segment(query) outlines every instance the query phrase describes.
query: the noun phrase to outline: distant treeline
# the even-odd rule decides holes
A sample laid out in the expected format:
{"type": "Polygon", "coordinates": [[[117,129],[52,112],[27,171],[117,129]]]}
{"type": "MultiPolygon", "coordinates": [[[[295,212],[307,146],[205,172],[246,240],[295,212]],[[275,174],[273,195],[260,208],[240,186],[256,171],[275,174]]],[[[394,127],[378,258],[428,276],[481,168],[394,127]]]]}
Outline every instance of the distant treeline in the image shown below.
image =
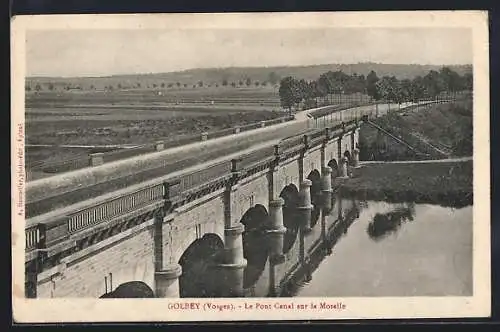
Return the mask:
{"type": "Polygon", "coordinates": [[[335,95],[349,94],[365,94],[376,100],[381,100],[400,103],[407,101],[414,101],[426,98],[433,98],[443,93],[454,93],[465,90],[472,91],[473,78],[471,73],[466,73],[462,76],[448,67],[442,67],[439,71],[431,70],[424,76],[417,76],[412,79],[399,79],[394,76],[384,76],[379,78],[373,69],[367,76],[356,74],[349,75],[341,71],[329,71],[320,75],[318,79],[308,81],[288,76],[281,80],[279,90],[280,101],[283,108],[292,110],[292,106],[298,109],[302,103],[307,108],[318,104],[318,99],[322,98],[325,103],[335,95]]]}
{"type": "MultiPolygon", "coordinates": [[[[322,74],[331,71],[341,71],[348,74],[357,73],[367,76],[373,69],[380,77],[387,76],[394,76],[400,79],[412,79],[419,75],[423,76],[432,69],[438,71],[443,66],[433,65],[399,64],[359,63],[355,64],[333,64],[302,66],[261,67],[202,68],[168,73],[151,73],[107,76],[97,77],[26,77],[26,90],[37,91],[95,90],[146,89],[196,89],[208,87],[249,87],[262,86],[272,88],[279,85],[280,78],[288,76],[306,80],[314,80],[322,74]]],[[[452,65],[447,66],[461,75],[472,72],[472,65],[452,65]]]]}
{"type": "MultiPolygon", "coordinates": [[[[83,83],[67,82],[55,79],[48,82],[27,80],[25,86],[25,91],[59,91],[82,90],[105,90],[105,91],[137,89],[155,89],[188,88],[196,89],[194,88],[215,87],[215,88],[222,87],[258,87],[275,86],[279,83],[280,77],[274,72],[270,72],[266,80],[253,80],[249,77],[242,78],[234,81],[224,78],[219,82],[208,82],[201,80],[189,83],[173,82],[156,81],[152,82],[132,82],[128,80],[114,84],[110,82],[101,87],[95,83],[88,85],[83,83]]],[[[88,80],[82,78],[82,82],[88,80]]],[[[94,79],[97,81],[100,79],[94,79]]]]}

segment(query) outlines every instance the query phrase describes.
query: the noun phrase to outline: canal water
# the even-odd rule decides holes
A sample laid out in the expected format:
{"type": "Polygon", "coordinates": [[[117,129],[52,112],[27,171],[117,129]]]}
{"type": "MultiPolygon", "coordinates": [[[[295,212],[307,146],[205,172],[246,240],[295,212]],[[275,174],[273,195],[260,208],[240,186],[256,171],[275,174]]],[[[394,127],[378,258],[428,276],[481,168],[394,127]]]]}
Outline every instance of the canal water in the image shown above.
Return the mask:
{"type": "MultiPolygon", "coordinates": [[[[335,227],[340,227],[337,213],[339,204],[355,208],[356,212],[344,230],[335,235],[334,244],[327,254],[311,255],[311,271],[289,281],[287,286],[279,296],[320,297],[434,296],[472,296],[472,206],[457,208],[443,207],[438,205],[405,203],[396,204],[378,201],[363,201],[339,199],[329,214],[323,217],[330,232],[334,232],[335,227]]],[[[309,236],[314,236],[314,231],[304,236],[306,244],[309,236]]]]}
{"type": "Polygon", "coordinates": [[[180,297],[223,297],[228,296],[251,297],[370,297],[425,296],[472,296],[472,205],[456,208],[430,204],[400,203],[390,203],[383,201],[364,200],[354,197],[342,197],[339,192],[326,199],[313,201],[318,202],[311,214],[311,220],[306,223],[303,215],[286,208],[290,200],[286,200],[283,212],[286,231],[281,241],[275,242],[261,229],[267,218],[265,208],[261,207],[252,210],[244,216],[243,251],[248,264],[240,274],[222,275],[216,264],[224,246],[218,236],[212,236],[189,250],[186,260],[180,259],[184,272],[180,279],[180,297]],[[232,295],[225,295],[229,289],[232,295]]]}

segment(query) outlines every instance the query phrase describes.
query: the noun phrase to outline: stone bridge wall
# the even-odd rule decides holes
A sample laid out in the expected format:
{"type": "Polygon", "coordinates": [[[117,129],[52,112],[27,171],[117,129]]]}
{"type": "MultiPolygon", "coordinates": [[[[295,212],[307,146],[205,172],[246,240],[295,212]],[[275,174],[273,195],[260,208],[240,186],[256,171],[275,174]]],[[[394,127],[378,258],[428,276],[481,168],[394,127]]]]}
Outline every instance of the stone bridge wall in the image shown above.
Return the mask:
{"type": "MultiPolygon", "coordinates": [[[[168,212],[164,215],[156,215],[138,225],[68,256],[63,259],[54,267],[39,273],[37,277],[36,297],[98,297],[115,289],[121,284],[132,281],[141,281],[154,291],[156,296],[174,297],[179,296],[178,278],[183,273],[178,264],[183,254],[190,245],[207,234],[214,234],[218,236],[225,247],[219,267],[224,280],[237,279],[246,265],[242,245],[242,234],[244,230],[240,222],[243,216],[250,208],[261,205],[275,218],[282,217],[278,197],[285,186],[293,184],[308,196],[307,185],[302,185],[311,171],[316,170],[323,176],[329,177],[329,173],[323,173],[330,160],[335,159],[338,163],[346,150],[352,152],[360,132],[356,129],[340,138],[336,137],[275,163],[273,162],[249,176],[242,174],[239,179],[230,181],[223,187],[201,196],[168,212]]],[[[281,257],[283,264],[276,265],[274,278],[282,279],[298,260],[298,240],[292,249],[281,257]]],[[[283,220],[272,219],[273,227],[272,231],[279,235],[283,228],[283,220]]],[[[304,205],[307,209],[307,197],[304,205]]]]}

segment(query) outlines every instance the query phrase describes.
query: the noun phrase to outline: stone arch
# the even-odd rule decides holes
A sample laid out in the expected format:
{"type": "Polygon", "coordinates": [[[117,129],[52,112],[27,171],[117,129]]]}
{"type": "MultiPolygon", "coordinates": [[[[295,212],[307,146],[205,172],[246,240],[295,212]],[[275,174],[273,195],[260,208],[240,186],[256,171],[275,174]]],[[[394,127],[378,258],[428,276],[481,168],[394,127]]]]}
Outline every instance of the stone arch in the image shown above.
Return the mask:
{"type": "Polygon", "coordinates": [[[319,219],[320,214],[321,202],[321,176],[318,170],[314,169],[308,175],[307,179],[311,180],[312,184],[310,190],[311,196],[311,200],[313,208],[311,212],[311,227],[314,227],[317,223],[319,219]]]}
{"type": "Polygon", "coordinates": [[[154,298],[154,291],[145,283],[141,281],[129,281],[131,282],[122,283],[113,291],[100,296],[100,298],[154,298]]]}
{"type": "Polygon", "coordinates": [[[244,256],[247,261],[243,276],[243,287],[246,289],[252,286],[258,281],[264,270],[267,262],[268,254],[268,246],[266,245],[266,237],[264,231],[268,223],[269,217],[268,211],[263,205],[257,204],[246,211],[242,217],[240,222],[245,226],[245,230],[242,235],[244,256]]]}
{"type": "Polygon", "coordinates": [[[333,170],[332,171],[331,175],[332,181],[337,177],[338,177],[339,173],[339,169],[338,165],[337,160],[333,159],[329,161],[327,165],[329,167],[333,170]]]}
{"type": "Polygon", "coordinates": [[[280,197],[284,200],[284,204],[282,208],[283,214],[283,222],[286,229],[286,232],[284,236],[283,247],[283,252],[284,254],[288,253],[293,246],[296,240],[299,228],[299,224],[296,211],[297,205],[298,207],[299,192],[297,188],[294,184],[290,184],[285,186],[281,192],[280,197]]]}
{"type": "Polygon", "coordinates": [[[182,268],[182,274],[179,278],[179,289],[180,297],[212,297],[216,296],[217,288],[217,271],[214,267],[220,253],[224,248],[224,243],[217,234],[209,233],[200,238],[192,242],[182,255],[178,263],[182,268]]]}

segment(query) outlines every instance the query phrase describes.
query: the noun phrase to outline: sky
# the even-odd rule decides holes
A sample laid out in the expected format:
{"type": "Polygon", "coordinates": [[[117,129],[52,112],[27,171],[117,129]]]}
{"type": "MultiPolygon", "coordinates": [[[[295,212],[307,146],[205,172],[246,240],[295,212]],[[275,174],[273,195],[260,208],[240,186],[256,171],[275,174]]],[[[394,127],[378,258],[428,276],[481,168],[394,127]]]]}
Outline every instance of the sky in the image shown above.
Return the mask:
{"type": "Polygon", "coordinates": [[[148,30],[144,29],[130,30],[60,30],[28,31],[26,35],[26,76],[103,76],[121,74],[152,73],[169,72],[197,68],[249,67],[266,66],[290,66],[324,64],[351,64],[361,62],[371,62],[395,64],[424,64],[447,65],[472,63],[472,34],[470,30],[462,28],[330,28],[326,29],[277,29],[273,30],[259,29],[190,29],[148,30]]]}

